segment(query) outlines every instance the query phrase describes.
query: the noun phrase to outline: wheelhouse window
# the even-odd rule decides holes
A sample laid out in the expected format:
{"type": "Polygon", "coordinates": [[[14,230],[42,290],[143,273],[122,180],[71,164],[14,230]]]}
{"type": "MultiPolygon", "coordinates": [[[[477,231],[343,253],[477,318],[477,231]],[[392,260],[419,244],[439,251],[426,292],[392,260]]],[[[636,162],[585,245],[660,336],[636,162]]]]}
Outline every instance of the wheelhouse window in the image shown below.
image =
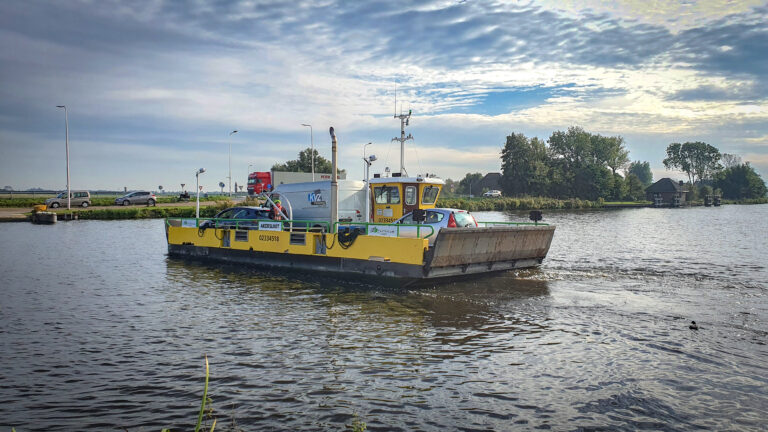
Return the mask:
{"type": "Polygon", "coordinates": [[[382,186],[380,187],[374,187],[374,196],[376,204],[400,204],[400,197],[399,188],[396,186],[382,186]]]}
{"type": "Polygon", "coordinates": [[[428,186],[424,188],[422,200],[422,204],[426,204],[429,205],[434,204],[437,198],[440,188],[436,186],[428,186]]]}
{"type": "Polygon", "coordinates": [[[408,205],[416,205],[417,203],[417,190],[416,186],[406,186],[405,191],[405,204],[408,205]]]}

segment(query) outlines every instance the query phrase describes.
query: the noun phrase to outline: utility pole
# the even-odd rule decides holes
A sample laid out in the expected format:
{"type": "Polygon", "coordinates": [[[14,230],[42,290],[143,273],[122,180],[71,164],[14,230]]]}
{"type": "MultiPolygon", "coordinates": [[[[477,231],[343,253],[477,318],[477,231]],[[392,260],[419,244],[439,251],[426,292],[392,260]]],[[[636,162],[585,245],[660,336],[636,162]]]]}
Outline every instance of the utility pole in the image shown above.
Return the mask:
{"type": "MultiPolygon", "coordinates": [[[[229,174],[228,178],[229,188],[229,197],[231,198],[232,194],[232,190],[231,171],[231,138],[227,141],[229,141],[229,174]]],[[[235,130],[231,132],[229,134],[230,137],[239,131],[235,130]]]]}
{"type": "Polygon", "coordinates": [[[56,108],[63,108],[65,113],[65,135],[66,157],[67,191],[67,209],[70,210],[71,208],[71,193],[70,178],[69,159],[68,136],[68,119],[67,110],[65,105],[61,105],[56,108]]]}

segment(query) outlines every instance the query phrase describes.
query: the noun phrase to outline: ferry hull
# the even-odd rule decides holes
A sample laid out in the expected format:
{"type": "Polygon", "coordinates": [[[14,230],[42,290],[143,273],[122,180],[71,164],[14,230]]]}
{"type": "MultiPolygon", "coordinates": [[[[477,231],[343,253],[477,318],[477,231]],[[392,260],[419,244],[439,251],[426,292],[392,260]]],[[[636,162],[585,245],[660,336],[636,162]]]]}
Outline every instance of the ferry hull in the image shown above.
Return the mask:
{"type": "Polygon", "coordinates": [[[379,278],[413,281],[456,277],[539,266],[548,252],[555,226],[531,226],[499,227],[470,229],[443,229],[438,233],[434,246],[430,248],[426,239],[369,236],[361,235],[350,245],[341,247],[335,234],[303,233],[299,245],[295,233],[250,231],[214,230],[168,226],[168,255],[236,263],[271,268],[295,269],[310,272],[331,272],[346,275],[362,275],[379,278]]]}
{"type": "Polygon", "coordinates": [[[422,266],[418,265],[389,262],[365,261],[365,260],[323,256],[313,256],[251,251],[235,250],[210,247],[201,247],[189,245],[169,245],[169,254],[175,256],[184,256],[199,259],[243,264],[266,268],[278,268],[311,272],[330,272],[402,279],[420,279],[422,275],[422,266]]]}

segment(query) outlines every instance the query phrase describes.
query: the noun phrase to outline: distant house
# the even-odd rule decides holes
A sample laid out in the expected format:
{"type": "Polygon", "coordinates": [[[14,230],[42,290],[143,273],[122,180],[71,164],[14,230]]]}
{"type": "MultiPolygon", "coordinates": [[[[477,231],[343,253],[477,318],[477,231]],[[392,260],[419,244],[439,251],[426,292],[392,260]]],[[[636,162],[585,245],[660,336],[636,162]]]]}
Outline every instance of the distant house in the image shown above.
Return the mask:
{"type": "Polygon", "coordinates": [[[487,190],[501,190],[500,181],[501,177],[501,173],[488,173],[481,179],[476,182],[472,183],[471,186],[473,193],[479,194],[487,190]]]}
{"type": "Polygon", "coordinates": [[[655,207],[678,207],[684,205],[686,202],[688,191],[684,189],[683,181],[677,182],[669,178],[663,178],[645,189],[647,201],[652,201],[655,207]]]}

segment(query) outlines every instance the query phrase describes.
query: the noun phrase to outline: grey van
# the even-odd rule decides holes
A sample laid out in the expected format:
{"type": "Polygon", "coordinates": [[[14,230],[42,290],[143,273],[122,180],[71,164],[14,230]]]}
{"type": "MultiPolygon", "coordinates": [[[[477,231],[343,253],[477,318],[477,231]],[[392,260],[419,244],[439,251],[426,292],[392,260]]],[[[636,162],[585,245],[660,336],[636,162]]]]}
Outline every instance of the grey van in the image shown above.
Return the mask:
{"type": "MultiPolygon", "coordinates": [[[[70,198],[70,206],[79,206],[84,208],[88,207],[91,203],[90,195],[88,191],[82,190],[72,190],[70,198]]],[[[45,205],[51,208],[56,208],[67,205],[67,192],[62,192],[54,198],[45,199],[45,205]]]]}

